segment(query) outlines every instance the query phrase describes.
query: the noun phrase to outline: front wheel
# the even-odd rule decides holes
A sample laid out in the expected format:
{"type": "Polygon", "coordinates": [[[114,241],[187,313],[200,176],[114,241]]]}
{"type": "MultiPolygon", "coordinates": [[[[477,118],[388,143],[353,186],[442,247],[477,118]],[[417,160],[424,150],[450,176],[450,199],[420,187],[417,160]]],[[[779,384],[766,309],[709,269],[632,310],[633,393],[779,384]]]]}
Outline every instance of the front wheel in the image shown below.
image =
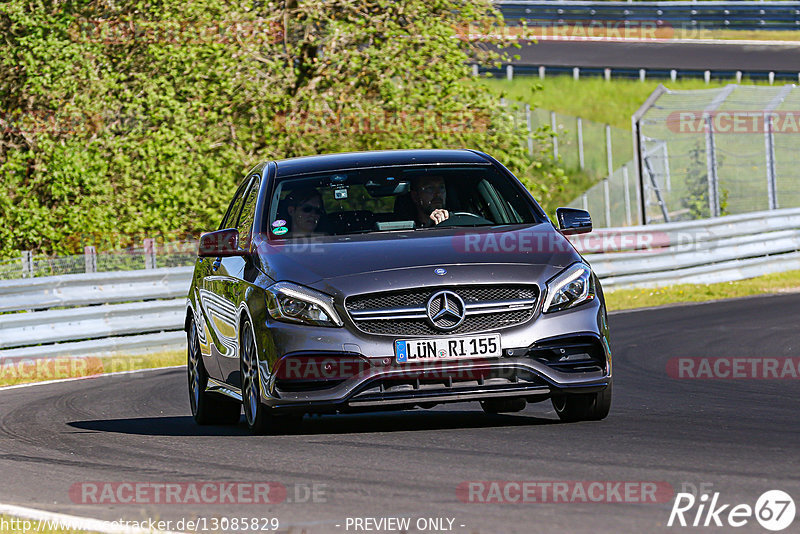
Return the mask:
{"type": "Polygon", "coordinates": [[[187,364],[190,405],[193,418],[198,425],[231,424],[238,423],[241,413],[241,407],[238,402],[207,391],[208,375],[205,369],[199,347],[196,324],[191,321],[188,333],[188,347],[187,364]]]}
{"type": "Polygon", "coordinates": [[[608,384],[601,392],[586,394],[568,394],[554,395],[552,398],[552,403],[555,410],[560,419],[565,422],[574,422],[588,420],[601,420],[608,416],[610,409],[612,394],[612,383],[610,380],[608,384]]]}
{"type": "Polygon", "coordinates": [[[242,328],[240,363],[242,394],[242,400],[244,407],[245,417],[248,427],[253,434],[266,434],[270,429],[270,415],[267,407],[263,405],[261,401],[260,378],[258,367],[258,359],[252,327],[249,321],[245,321],[242,328]]]}

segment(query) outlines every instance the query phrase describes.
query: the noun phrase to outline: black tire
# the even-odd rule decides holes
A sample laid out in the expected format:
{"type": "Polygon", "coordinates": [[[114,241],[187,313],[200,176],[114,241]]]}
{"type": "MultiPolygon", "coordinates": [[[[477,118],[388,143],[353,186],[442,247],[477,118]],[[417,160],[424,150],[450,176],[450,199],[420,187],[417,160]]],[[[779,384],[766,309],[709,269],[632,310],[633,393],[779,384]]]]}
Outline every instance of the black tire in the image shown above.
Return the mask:
{"type": "Polygon", "coordinates": [[[565,422],[570,422],[600,420],[604,419],[609,414],[612,397],[612,382],[609,382],[608,386],[601,391],[596,393],[586,394],[573,394],[557,395],[552,397],[553,406],[560,419],[565,422]]]}
{"type": "Polygon", "coordinates": [[[249,321],[245,320],[242,326],[241,335],[240,365],[242,402],[244,407],[245,420],[250,431],[256,435],[264,435],[274,430],[274,423],[272,415],[267,407],[261,402],[261,383],[253,331],[249,321]]]}
{"type": "Polygon", "coordinates": [[[208,381],[208,375],[204,367],[198,341],[196,324],[192,320],[186,337],[188,341],[187,362],[187,368],[189,395],[190,404],[192,415],[196,423],[200,425],[232,425],[239,423],[241,412],[241,405],[236,401],[217,394],[205,392],[208,381]]]}
{"type": "Polygon", "coordinates": [[[519,412],[525,409],[527,402],[525,398],[510,398],[506,399],[488,399],[479,402],[484,412],[488,414],[511,413],[519,412]]]}

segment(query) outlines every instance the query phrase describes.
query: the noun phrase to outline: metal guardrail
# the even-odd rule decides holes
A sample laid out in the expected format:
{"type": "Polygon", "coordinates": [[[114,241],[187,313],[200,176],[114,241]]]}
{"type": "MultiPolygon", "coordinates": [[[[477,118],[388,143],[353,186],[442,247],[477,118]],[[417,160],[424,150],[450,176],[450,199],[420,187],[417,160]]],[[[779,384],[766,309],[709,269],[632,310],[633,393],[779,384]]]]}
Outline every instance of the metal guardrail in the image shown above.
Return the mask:
{"type": "Polygon", "coordinates": [[[501,1],[496,4],[508,22],[523,20],[531,22],[565,23],[580,21],[650,22],[662,26],[700,27],[708,29],[771,30],[791,30],[800,29],[800,2],[782,1],[769,2],[751,1],[641,2],[605,1],[601,2],[562,0],[558,1],[501,1]]]}
{"type": "Polygon", "coordinates": [[[611,229],[604,229],[594,236],[572,240],[602,280],[603,287],[610,290],[622,288],[663,286],[677,283],[696,284],[731,281],[782,271],[800,269],[800,208],[721,217],[715,219],[611,229]],[[617,252],[598,252],[610,248],[617,252]]]}
{"type": "Polygon", "coordinates": [[[179,267],[147,270],[65,275],[27,279],[0,281],[0,312],[45,309],[56,307],[68,307],[181,297],[186,295],[193,267],[179,267]]]}
{"type": "Polygon", "coordinates": [[[22,312],[0,314],[0,358],[25,358],[124,352],[128,353],[181,348],[186,338],[181,330],[185,311],[185,299],[193,271],[192,266],[131,271],[66,275],[28,279],[0,281],[0,312],[22,312]]]}
{"type": "MultiPolygon", "coordinates": [[[[127,272],[66,275],[46,278],[0,281],[0,310],[11,313],[0,314],[0,361],[6,358],[36,358],[141,352],[185,348],[185,335],[182,331],[186,293],[193,268],[182,267],[127,272]]],[[[653,287],[681,283],[711,283],[743,279],[773,272],[800,269],[800,208],[796,208],[676,223],[604,229],[588,234],[573,237],[573,241],[598,274],[607,290],[629,287],[653,287]]]]}

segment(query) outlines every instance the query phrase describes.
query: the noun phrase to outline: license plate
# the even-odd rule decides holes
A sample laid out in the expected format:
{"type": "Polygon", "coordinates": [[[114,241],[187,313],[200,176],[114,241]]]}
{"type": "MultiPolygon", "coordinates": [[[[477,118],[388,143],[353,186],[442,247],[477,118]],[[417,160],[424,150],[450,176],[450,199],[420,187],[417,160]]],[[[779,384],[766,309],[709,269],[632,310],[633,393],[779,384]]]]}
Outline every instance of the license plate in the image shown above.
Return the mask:
{"type": "Polygon", "coordinates": [[[395,342],[396,356],[396,362],[402,363],[448,359],[453,359],[483,357],[496,357],[502,354],[500,343],[500,335],[496,334],[489,335],[442,338],[406,340],[399,340],[395,342]]]}

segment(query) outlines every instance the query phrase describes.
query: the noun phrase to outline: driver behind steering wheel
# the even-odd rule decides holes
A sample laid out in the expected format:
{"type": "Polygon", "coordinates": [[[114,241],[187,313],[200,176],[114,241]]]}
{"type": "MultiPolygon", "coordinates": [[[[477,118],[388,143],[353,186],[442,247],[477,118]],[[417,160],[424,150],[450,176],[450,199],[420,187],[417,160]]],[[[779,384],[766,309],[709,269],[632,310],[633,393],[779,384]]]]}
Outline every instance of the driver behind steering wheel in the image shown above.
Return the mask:
{"type": "Polygon", "coordinates": [[[446,190],[445,181],[442,176],[432,175],[413,178],[411,182],[411,187],[410,196],[414,204],[415,210],[415,215],[417,227],[430,227],[440,223],[448,219],[451,214],[445,209],[446,197],[446,190]]]}

